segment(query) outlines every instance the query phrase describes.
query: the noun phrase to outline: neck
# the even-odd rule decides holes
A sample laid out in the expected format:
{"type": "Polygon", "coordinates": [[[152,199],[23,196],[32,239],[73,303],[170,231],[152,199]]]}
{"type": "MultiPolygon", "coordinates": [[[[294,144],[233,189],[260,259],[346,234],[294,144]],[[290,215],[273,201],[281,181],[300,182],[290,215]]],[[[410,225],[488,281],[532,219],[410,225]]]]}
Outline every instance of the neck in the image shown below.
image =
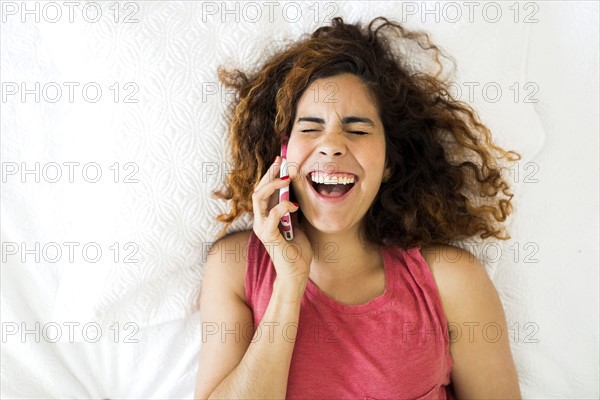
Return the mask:
{"type": "Polygon", "coordinates": [[[303,229],[314,251],[314,256],[311,265],[311,276],[318,276],[330,279],[352,279],[370,273],[375,268],[380,268],[382,264],[381,256],[379,246],[364,241],[360,239],[357,228],[337,233],[326,233],[318,230],[307,223],[303,229]]]}

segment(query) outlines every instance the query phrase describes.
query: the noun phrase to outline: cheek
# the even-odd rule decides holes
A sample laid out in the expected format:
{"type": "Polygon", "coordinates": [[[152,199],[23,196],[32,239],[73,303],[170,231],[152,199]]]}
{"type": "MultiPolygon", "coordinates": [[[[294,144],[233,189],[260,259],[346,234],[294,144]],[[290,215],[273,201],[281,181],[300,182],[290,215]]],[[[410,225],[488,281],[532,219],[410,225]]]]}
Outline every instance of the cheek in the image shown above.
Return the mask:
{"type": "Polygon", "coordinates": [[[377,172],[384,169],[385,163],[385,142],[380,144],[375,144],[371,146],[364,146],[367,150],[363,155],[364,165],[372,172],[377,172]]]}
{"type": "Polygon", "coordinates": [[[303,162],[307,155],[305,149],[296,141],[289,140],[287,152],[288,172],[292,171],[296,174],[300,174],[300,169],[303,162]]]}
{"type": "Polygon", "coordinates": [[[292,161],[297,164],[301,164],[308,154],[307,146],[299,140],[295,140],[292,136],[288,142],[287,157],[288,161],[292,161]]]}

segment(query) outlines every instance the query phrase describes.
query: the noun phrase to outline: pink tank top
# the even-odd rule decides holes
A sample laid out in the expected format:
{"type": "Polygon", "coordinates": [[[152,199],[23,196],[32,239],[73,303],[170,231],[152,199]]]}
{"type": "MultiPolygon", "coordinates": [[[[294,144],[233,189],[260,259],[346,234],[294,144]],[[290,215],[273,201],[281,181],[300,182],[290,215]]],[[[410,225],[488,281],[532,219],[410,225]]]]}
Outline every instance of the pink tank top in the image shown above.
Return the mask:
{"type": "MultiPolygon", "coordinates": [[[[446,319],[434,279],[417,246],[408,250],[381,246],[385,275],[385,293],[361,305],[343,304],[328,296],[309,280],[301,305],[297,337],[291,361],[286,398],[291,399],[455,399],[450,379],[452,360],[449,348],[449,338],[446,319]]],[[[276,272],[267,251],[253,231],[249,237],[245,287],[247,303],[253,313],[255,330],[259,325],[270,299],[276,272]]],[[[289,327],[291,335],[296,331],[296,327],[289,327]]]]}

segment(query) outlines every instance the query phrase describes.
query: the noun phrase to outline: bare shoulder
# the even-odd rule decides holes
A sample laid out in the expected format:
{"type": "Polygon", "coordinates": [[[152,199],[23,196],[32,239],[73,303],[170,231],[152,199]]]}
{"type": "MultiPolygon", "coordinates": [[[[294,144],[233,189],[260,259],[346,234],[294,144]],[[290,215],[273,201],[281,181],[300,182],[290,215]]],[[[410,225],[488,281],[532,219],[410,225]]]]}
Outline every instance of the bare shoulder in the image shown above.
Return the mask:
{"type": "Polygon", "coordinates": [[[437,281],[437,278],[448,279],[461,275],[459,280],[483,273],[487,275],[486,271],[481,263],[473,254],[468,251],[452,245],[433,244],[431,245],[423,246],[420,251],[437,281]]]}
{"type": "MultiPolygon", "coordinates": [[[[497,297],[497,292],[482,263],[471,253],[456,246],[435,244],[422,247],[420,251],[431,271],[439,291],[448,320],[460,319],[466,315],[459,315],[469,309],[466,305],[484,308],[490,304],[489,298],[497,297]]],[[[479,312],[486,310],[480,309],[479,312]]]]}
{"type": "Polygon", "coordinates": [[[421,253],[431,271],[439,291],[451,335],[450,350],[453,359],[452,376],[453,385],[457,398],[488,398],[521,399],[518,377],[508,338],[508,329],[502,304],[499,296],[483,265],[474,255],[467,251],[454,246],[442,245],[422,246],[421,253]]]}
{"type": "Polygon", "coordinates": [[[209,275],[221,283],[233,289],[236,295],[245,301],[245,282],[248,241],[252,231],[240,231],[228,235],[218,240],[209,247],[207,254],[205,272],[205,276],[209,275]]]}
{"type": "Polygon", "coordinates": [[[247,256],[247,243],[250,232],[238,232],[222,238],[211,245],[207,255],[200,298],[200,312],[202,323],[202,344],[200,348],[200,365],[197,376],[195,398],[209,398],[212,392],[239,363],[249,347],[251,335],[233,335],[237,340],[227,340],[227,335],[222,332],[235,332],[238,327],[252,326],[253,317],[252,312],[245,302],[245,268],[247,256]]]}

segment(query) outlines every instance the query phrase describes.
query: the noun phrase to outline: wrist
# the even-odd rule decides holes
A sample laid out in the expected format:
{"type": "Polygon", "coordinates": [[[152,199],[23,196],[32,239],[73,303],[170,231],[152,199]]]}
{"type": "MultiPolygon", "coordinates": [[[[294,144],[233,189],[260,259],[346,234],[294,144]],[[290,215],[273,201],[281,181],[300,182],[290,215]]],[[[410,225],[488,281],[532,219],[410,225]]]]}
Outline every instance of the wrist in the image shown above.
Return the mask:
{"type": "Polygon", "coordinates": [[[272,296],[278,300],[284,303],[295,303],[300,304],[304,294],[307,284],[308,278],[303,279],[299,280],[294,280],[284,281],[276,278],[273,285],[273,291],[272,296]]]}

